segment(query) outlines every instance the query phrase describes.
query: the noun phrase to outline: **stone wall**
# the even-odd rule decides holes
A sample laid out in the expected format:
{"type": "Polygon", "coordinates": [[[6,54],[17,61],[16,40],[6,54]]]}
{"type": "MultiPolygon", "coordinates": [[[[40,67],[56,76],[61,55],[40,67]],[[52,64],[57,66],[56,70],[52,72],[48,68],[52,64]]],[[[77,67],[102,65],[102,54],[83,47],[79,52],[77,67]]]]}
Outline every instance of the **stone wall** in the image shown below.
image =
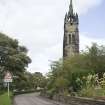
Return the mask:
{"type": "MultiPolygon", "coordinates": [[[[105,105],[105,101],[103,100],[99,100],[97,97],[96,99],[94,98],[95,99],[90,98],[76,97],[66,96],[66,97],[59,95],[57,95],[53,96],[53,97],[48,94],[44,92],[43,91],[40,95],[43,97],[51,99],[55,101],[55,102],[59,102],[69,105],[105,105]]],[[[105,98],[100,97],[101,99],[105,99],[105,98]]]]}
{"type": "Polygon", "coordinates": [[[105,101],[101,100],[93,99],[88,98],[74,97],[68,97],[70,96],[66,97],[61,96],[57,97],[59,96],[55,96],[54,95],[53,100],[57,101],[68,104],[69,105],[105,105],[105,101]]]}

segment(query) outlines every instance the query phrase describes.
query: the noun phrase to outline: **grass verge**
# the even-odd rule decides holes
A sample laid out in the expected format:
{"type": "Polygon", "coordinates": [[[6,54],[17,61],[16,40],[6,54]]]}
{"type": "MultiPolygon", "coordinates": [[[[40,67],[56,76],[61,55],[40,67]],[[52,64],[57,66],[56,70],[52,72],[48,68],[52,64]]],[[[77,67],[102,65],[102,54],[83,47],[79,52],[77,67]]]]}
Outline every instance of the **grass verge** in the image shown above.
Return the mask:
{"type": "Polygon", "coordinates": [[[11,98],[12,94],[11,92],[9,97],[8,98],[8,93],[3,93],[5,94],[0,95],[0,105],[11,105],[12,101],[11,98]]]}

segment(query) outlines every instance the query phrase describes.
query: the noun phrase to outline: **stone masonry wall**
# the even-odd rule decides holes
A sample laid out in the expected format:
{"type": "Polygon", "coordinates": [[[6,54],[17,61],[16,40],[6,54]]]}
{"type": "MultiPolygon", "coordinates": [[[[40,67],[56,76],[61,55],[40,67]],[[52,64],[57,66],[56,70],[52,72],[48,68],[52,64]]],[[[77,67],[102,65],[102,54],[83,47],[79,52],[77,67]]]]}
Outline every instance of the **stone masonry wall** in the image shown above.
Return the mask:
{"type": "Polygon", "coordinates": [[[93,99],[88,98],[74,97],[68,97],[70,96],[66,97],[61,96],[57,97],[59,96],[55,96],[54,95],[53,100],[58,101],[64,103],[68,105],[105,105],[105,101],[101,100],[93,99]]]}

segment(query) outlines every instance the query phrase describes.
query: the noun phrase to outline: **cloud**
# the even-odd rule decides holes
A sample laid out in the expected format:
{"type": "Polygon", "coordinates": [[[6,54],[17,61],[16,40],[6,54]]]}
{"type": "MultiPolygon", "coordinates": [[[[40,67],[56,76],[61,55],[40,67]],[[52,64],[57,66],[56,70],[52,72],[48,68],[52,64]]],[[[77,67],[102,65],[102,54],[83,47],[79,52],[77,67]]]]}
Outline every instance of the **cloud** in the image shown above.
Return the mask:
{"type": "MultiPolygon", "coordinates": [[[[44,72],[44,73],[48,71],[49,67],[50,61],[60,59],[58,58],[62,57],[62,52],[63,32],[63,22],[65,13],[68,11],[69,4],[69,0],[68,1],[66,0],[0,0],[0,30],[5,33],[11,37],[18,39],[21,45],[25,45],[29,50],[29,54],[28,54],[32,59],[33,63],[29,65],[28,71],[29,70],[32,72],[39,71],[44,72]]],[[[102,2],[102,0],[75,0],[74,2],[75,8],[78,12],[81,15],[88,12],[89,10],[90,9],[101,4],[102,2]]],[[[90,41],[90,40],[90,39],[82,35],[81,42],[82,47],[87,43],[87,45],[90,41]],[[85,39],[85,43],[84,41],[85,39]]],[[[95,40],[91,40],[92,41],[94,41],[95,40]]]]}
{"type": "Polygon", "coordinates": [[[80,33],[80,50],[85,50],[86,46],[90,46],[89,47],[93,44],[91,43],[97,43],[99,45],[105,45],[105,39],[100,39],[88,37],[86,36],[90,36],[88,34],[90,33],[80,33]]]}
{"type": "Polygon", "coordinates": [[[73,0],[75,4],[75,10],[80,14],[85,14],[90,10],[96,6],[98,6],[104,1],[102,0],[73,0]]]}

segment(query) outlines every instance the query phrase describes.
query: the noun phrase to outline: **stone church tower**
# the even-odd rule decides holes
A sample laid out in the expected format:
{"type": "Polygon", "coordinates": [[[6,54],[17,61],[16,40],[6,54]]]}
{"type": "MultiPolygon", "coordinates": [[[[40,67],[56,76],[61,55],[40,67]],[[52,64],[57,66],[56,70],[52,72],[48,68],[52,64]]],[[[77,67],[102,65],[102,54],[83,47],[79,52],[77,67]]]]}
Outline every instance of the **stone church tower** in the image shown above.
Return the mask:
{"type": "Polygon", "coordinates": [[[68,57],[70,57],[74,55],[79,53],[79,31],[78,27],[79,23],[78,14],[73,12],[73,7],[72,0],[70,0],[69,12],[67,13],[66,13],[64,21],[64,32],[63,47],[63,58],[68,57]]]}

